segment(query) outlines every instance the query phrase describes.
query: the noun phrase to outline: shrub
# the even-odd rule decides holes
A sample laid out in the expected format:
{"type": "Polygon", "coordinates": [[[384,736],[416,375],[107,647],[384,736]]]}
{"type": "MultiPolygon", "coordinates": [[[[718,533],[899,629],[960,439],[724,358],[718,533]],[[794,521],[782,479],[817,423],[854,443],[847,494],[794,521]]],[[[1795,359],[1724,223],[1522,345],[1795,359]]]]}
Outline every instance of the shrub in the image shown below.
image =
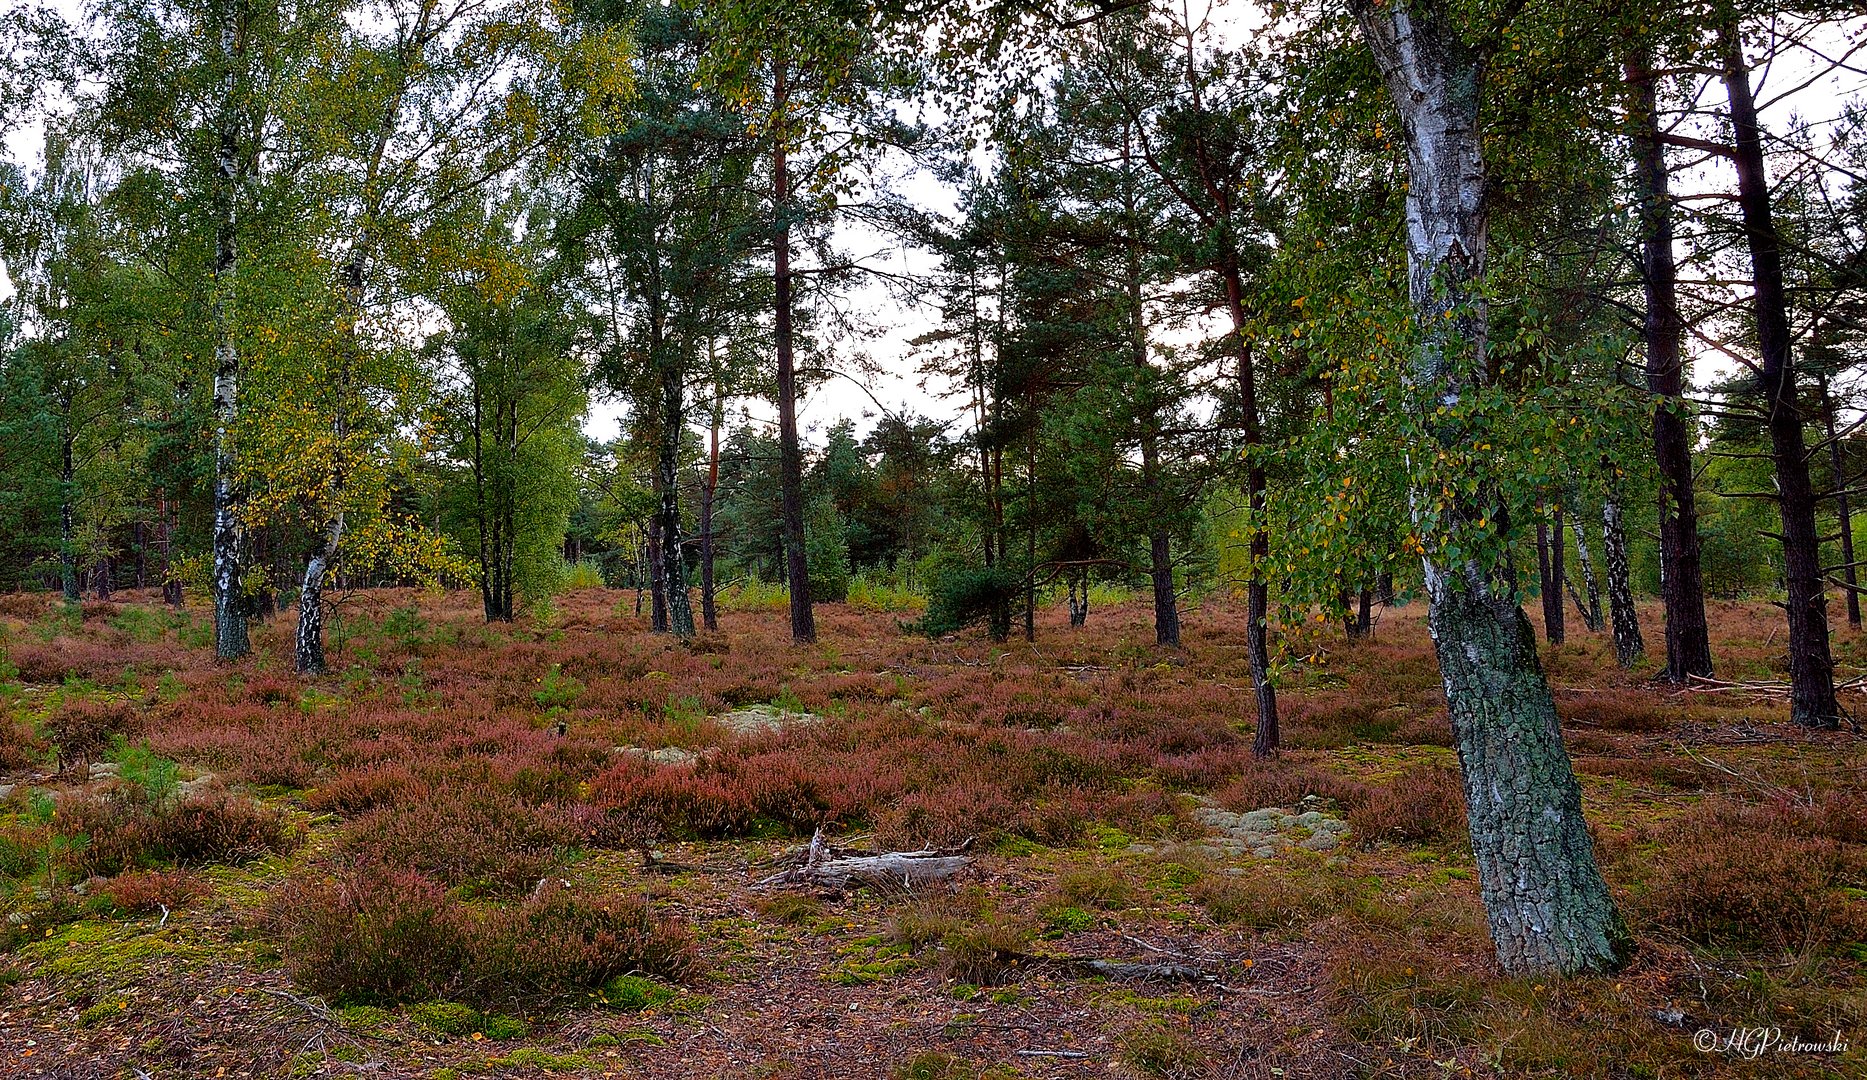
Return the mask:
{"type": "Polygon", "coordinates": [[[1697,805],[1662,835],[1673,842],[1651,858],[1645,889],[1636,893],[1636,909],[1651,922],[1701,944],[1751,946],[1761,945],[1791,952],[1819,952],[1843,942],[1867,938],[1867,913],[1842,890],[1859,872],[1859,858],[1829,836],[1808,835],[1801,820],[1807,809],[1744,807],[1720,801],[1697,805]]]}
{"type": "Polygon", "coordinates": [[[559,860],[571,836],[571,821],[555,808],[537,806],[483,784],[466,787],[441,786],[421,801],[398,803],[374,810],[349,825],[342,840],[346,850],[419,871],[450,885],[463,885],[494,893],[515,894],[532,888],[559,860]]]}
{"type": "Polygon", "coordinates": [[[1383,840],[1414,842],[1455,839],[1465,835],[1466,815],[1462,785],[1457,774],[1445,768],[1429,767],[1415,770],[1371,790],[1361,804],[1351,808],[1348,817],[1354,835],[1365,843],[1383,840]]]}
{"type": "Polygon", "coordinates": [[[1205,874],[1189,885],[1188,894],[1215,922],[1258,930],[1283,929],[1303,924],[1345,905],[1352,897],[1348,884],[1339,878],[1306,872],[1281,873],[1269,869],[1255,869],[1243,874],[1205,874]]]}
{"type": "Polygon", "coordinates": [[[375,862],[344,870],[328,881],[288,883],[275,897],[266,917],[269,928],[281,943],[294,978],[305,987],[335,1000],[394,1003],[444,998],[464,989],[472,967],[473,926],[460,902],[449,898],[438,883],[414,871],[393,871],[375,862]]]}
{"type": "Polygon", "coordinates": [[[1367,786],[1320,765],[1286,758],[1272,761],[1246,759],[1238,761],[1238,774],[1214,792],[1214,798],[1226,808],[1240,812],[1270,807],[1292,808],[1307,795],[1331,799],[1346,808],[1353,809],[1370,797],[1367,786]]]}
{"type": "Polygon", "coordinates": [[[328,880],[290,883],[276,895],[266,918],[267,929],[281,942],[294,978],[309,989],[336,1000],[392,1003],[438,999],[477,1002],[512,1000],[556,1001],[601,990],[620,976],[638,973],[678,980],[694,977],[700,969],[696,948],[685,926],[632,895],[589,898],[552,885],[520,904],[509,907],[475,905],[452,896],[423,874],[369,862],[346,867],[328,880]]]}
{"type": "Polygon", "coordinates": [[[1156,1020],[1122,1032],[1119,1038],[1121,1059],[1146,1076],[1173,1078],[1205,1075],[1205,1061],[1197,1047],[1186,1034],[1174,1030],[1156,1020]]]}
{"type": "Polygon", "coordinates": [[[1000,567],[957,566],[944,568],[932,579],[925,616],[912,628],[931,637],[955,632],[980,622],[988,622],[988,634],[995,640],[1003,640],[1009,635],[1011,603],[1017,593],[1019,583],[1016,575],[1000,567]]]}
{"type": "Polygon", "coordinates": [[[151,871],[128,871],[104,883],[99,891],[118,908],[127,913],[149,913],[165,908],[179,908],[207,891],[206,885],[199,877],[185,870],[151,871]]]}
{"type": "Polygon", "coordinates": [[[942,958],[944,974],[953,980],[982,986],[999,984],[1028,957],[1027,950],[1033,936],[1030,928],[1006,920],[990,912],[984,912],[974,921],[946,933],[942,939],[942,958]]]}
{"type": "Polygon", "coordinates": [[[199,793],[182,799],[151,799],[141,787],[118,784],[100,793],[67,793],[58,799],[53,823],[60,832],[85,838],[65,859],[82,876],[115,874],[128,869],[170,862],[191,866],[236,862],[293,849],[301,838],[298,830],[276,809],[223,791],[199,793]]]}
{"type": "Polygon", "coordinates": [[[45,725],[47,735],[55,746],[61,769],[76,763],[90,761],[110,745],[112,739],[132,731],[137,723],[137,710],[130,703],[122,701],[75,700],[63,702],[48,718],[45,725]]]}

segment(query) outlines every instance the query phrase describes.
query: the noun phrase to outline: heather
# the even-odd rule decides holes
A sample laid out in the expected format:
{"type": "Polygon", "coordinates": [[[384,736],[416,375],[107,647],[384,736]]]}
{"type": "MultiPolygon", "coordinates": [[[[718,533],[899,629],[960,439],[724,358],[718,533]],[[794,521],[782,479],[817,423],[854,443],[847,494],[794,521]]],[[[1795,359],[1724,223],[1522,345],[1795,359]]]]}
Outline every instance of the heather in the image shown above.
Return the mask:
{"type": "MultiPolygon", "coordinates": [[[[156,598],[126,597],[113,615],[1,614],[9,644],[38,638],[71,666],[13,680],[2,698],[10,737],[0,814],[0,881],[7,912],[0,1026],[77,1032],[68,1054],[179,1077],[218,1053],[258,1076],[315,1075],[373,1061],[389,1075],[580,1073],[757,1076],[735,1048],[748,1030],[796,1075],[910,1076],[930,1068],[1023,1075],[1224,1075],[1246,1046],[1292,1076],[1336,1077],[1347,1059],[1385,1062],[1369,1075],[1475,1075],[1722,1075],[1690,1045],[1695,1027],[1767,1023],[1813,1033],[1867,1019],[1867,816],[1853,735],[1798,730],[1770,691],[1671,691],[1619,669],[1605,637],[1583,637],[1548,653],[1598,857],[1640,944],[1635,966],[1621,976],[1524,983],[1495,969],[1465,826],[1465,800],[1419,606],[1386,609],[1372,639],[1346,644],[1320,626],[1282,684],[1287,750],[1254,758],[1240,607],[1221,596],[1188,607],[1184,649],[1155,648],[1145,607],[1116,604],[1073,630],[1061,606],[1042,610],[1037,647],[991,642],[983,628],[931,640],[864,606],[820,606],[821,644],[794,646],[779,611],[726,610],[719,637],[694,650],[649,632],[622,591],[571,591],[552,620],[485,626],[467,594],[359,593],[329,676],[292,676],[285,627],[262,628],[252,659],[224,666],[181,644],[176,626],[119,643],[117,624],[156,598]],[[818,831],[859,849],[900,850],[965,844],[974,863],[950,886],[833,890],[757,887],[818,831]],[[870,1048],[868,1061],[842,1064],[786,1033],[827,1015],[870,1048]],[[1037,1041],[1090,1055],[1037,1066],[1015,1053],[1037,1041]],[[195,998],[226,1003],[213,1021],[192,1018],[195,998]],[[111,641],[116,666],[97,668],[90,642],[111,641]],[[1147,965],[1189,968],[1193,976],[1134,973],[1147,965]]],[[[1764,666],[1775,648],[1766,607],[1731,603],[1717,610],[1721,654],[1764,666]]],[[[1833,1076],[1826,1058],[1779,1062],[1760,1075],[1833,1076]]]]}

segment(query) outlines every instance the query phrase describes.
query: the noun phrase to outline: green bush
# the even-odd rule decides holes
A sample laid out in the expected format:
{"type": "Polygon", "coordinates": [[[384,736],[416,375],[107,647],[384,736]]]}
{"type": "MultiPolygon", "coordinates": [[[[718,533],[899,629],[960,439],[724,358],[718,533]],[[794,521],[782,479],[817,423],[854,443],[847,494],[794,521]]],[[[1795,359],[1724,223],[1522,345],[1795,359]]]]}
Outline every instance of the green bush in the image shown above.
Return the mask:
{"type": "Polygon", "coordinates": [[[926,613],[915,628],[929,636],[947,634],[981,622],[988,623],[988,632],[994,640],[1003,640],[1009,636],[1012,601],[1016,598],[1020,582],[1015,575],[1001,567],[948,567],[932,580],[926,613]]]}

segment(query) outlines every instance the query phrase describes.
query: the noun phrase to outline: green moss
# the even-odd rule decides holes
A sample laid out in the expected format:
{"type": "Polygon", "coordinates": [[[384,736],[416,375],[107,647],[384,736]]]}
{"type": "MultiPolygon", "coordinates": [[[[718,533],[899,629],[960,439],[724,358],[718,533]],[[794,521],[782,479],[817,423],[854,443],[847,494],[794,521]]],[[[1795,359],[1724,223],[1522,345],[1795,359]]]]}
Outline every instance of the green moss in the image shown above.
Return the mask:
{"type": "Polygon", "coordinates": [[[594,1067],[594,1061],[585,1055],[575,1053],[559,1055],[531,1048],[520,1048],[502,1057],[489,1060],[486,1064],[493,1068],[529,1067],[549,1072],[575,1071],[594,1067]]]}
{"type": "Polygon", "coordinates": [[[445,1036],[463,1036],[478,1030],[482,1019],[478,1011],[464,1004],[453,1002],[429,1002],[410,1006],[407,1011],[410,1019],[420,1027],[434,1034],[445,1036]]]}
{"type": "Polygon", "coordinates": [[[677,996],[674,989],[644,977],[625,974],[609,981],[599,994],[597,1003],[601,1006],[622,1011],[638,1012],[665,1004],[677,996]]]}
{"type": "Polygon", "coordinates": [[[78,1026],[86,1028],[95,1026],[123,1014],[129,1008],[127,999],[118,998],[98,1002],[82,1011],[77,1019],[78,1026]]]}
{"type": "Polygon", "coordinates": [[[615,1047],[621,1045],[621,1040],[612,1034],[600,1033],[590,1037],[586,1042],[586,1047],[615,1047]]]}
{"type": "Polygon", "coordinates": [[[366,1005],[347,1005],[336,1010],[336,1014],[346,1027],[354,1031],[373,1034],[378,1033],[387,1026],[392,1019],[392,1014],[387,1010],[376,1006],[366,1005]]]}
{"type": "Polygon", "coordinates": [[[96,993],[130,981],[141,969],[157,966],[170,971],[190,965],[205,956],[205,949],[177,941],[171,936],[173,928],[137,934],[133,925],[84,919],[61,928],[39,940],[21,947],[20,953],[36,972],[67,989],[84,988],[96,993]]]}
{"type": "Polygon", "coordinates": [[[1059,933],[1081,932],[1093,929],[1099,921],[1097,916],[1078,906],[1069,905],[1051,909],[1045,913],[1045,925],[1049,930],[1059,933]]]}
{"type": "Polygon", "coordinates": [[[521,1018],[499,1014],[482,1014],[479,1030],[490,1040],[500,1041],[522,1038],[529,1032],[529,1025],[521,1018]]]}

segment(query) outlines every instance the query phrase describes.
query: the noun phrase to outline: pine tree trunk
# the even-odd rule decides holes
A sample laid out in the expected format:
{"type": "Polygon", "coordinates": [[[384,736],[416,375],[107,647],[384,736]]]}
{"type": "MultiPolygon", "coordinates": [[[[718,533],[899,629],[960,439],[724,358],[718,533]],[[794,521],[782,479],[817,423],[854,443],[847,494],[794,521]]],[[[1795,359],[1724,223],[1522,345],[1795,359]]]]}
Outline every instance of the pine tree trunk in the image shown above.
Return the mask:
{"type": "Polygon", "coordinates": [[[1784,548],[1792,720],[1802,726],[1825,729],[1838,727],[1840,710],[1835,693],[1815,506],[1791,352],[1790,332],[1778,234],[1774,222],[1761,137],[1738,27],[1732,20],[1720,30],[1733,131],[1740,206],[1752,264],[1761,383],[1775,474],[1784,548]]]}
{"type": "Polygon", "coordinates": [[[701,587],[702,625],[708,631],[718,631],[715,584],[713,516],[714,502],[718,484],[720,415],[716,406],[710,433],[707,479],[702,489],[699,512],[701,535],[701,587]]]}
{"type": "Polygon", "coordinates": [[[1629,560],[1621,506],[1617,496],[1611,491],[1603,503],[1603,544],[1606,567],[1610,614],[1618,664],[1625,669],[1631,669],[1639,662],[1645,648],[1631,589],[1629,560]]]}
{"type": "Polygon", "coordinates": [[[66,430],[61,440],[62,457],[60,472],[60,577],[63,599],[68,603],[77,603],[80,599],[75,542],[75,474],[73,441],[70,429],[68,409],[67,420],[61,426],[66,430]]]}
{"type": "MultiPolygon", "coordinates": [[[[1553,701],[1506,559],[1490,567],[1469,558],[1441,565],[1430,548],[1423,560],[1430,626],[1441,669],[1467,799],[1473,854],[1500,966],[1511,974],[1572,973],[1608,970],[1625,964],[1633,944],[1597,867],[1576,780],[1562,741],[1553,701]]],[[[1482,60],[1466,45],[1445,0],[1419,0],[1407,5],[1351,0],[1351,6],[1402,118],[1409,164],[1406,212],[1410,297],[1421,336],[1412,373],[1418,390],[1410,405],[1444,444],[1462,440],[1456,405],[1485,375],[1486,314],[1477,284],[1483,277],[1487,230],[1484,209],[1486,182],[1478,120],[1482,60]]],[[[1484,518],[1500,541],[1509,533],[1494,491],[1454,509],[1468,519],[1484,518]]]]}
{"type": "Polygon", "coordinates": [[[1845,588],[1847,617],[1850,628],[1858,632],[1863,627],[1852,530],[1852,517],[1844,458],[1837,432],[1836,407],[1829,380],[1824,374],[1820,383],[1826,441],[1828,445],[1843,559],[1841,570],[1845,588]]]}
{"type": "MultiPolygon", "coordinates": [[[[1539,520],[1536,527],[1540,594],[1547,641],[1552,645],[1563,645],[1565,634],[1564,611],[1562,601],[1563,588],[1560,573],[1560,553],[1552,560],[1549,525],[1539,520]]],[[[1555,530],[1559,541],[1561,529],[1555,530]]]]}
{"type": "Polygon", "coordinates": [[[1262,759],[1274,755],[1281,745],[1275,686],[1270,675],[1268,640],[1268,586],[1263,570],[1268,557],[1268,535],[1266,529],[1267,478],[1259,453],[1262,441],[1252,349],[1245,335],[1247,319],[1243,304],[1243,282],[1234,252],[1223,254],[1222,270],[1239,363],[1238,379],[1244,438],[1251,458],[1247,468],[1247,492],[1251,523],[1249,549],[1253,571],[1247,583],[1247,653],[1258,715],[1253,746],[1254,755],[1262,759]]]}
{"type": "Polygon", "coordinates": [[[1358,639],[1366,639],[1372,636],[1372,612],[1373,596],[1372,591],[1368,586],[1364,586],[1359,590],[1356,632],[1352,636],[1358,639]]]}
{"type": "Polygon", "coordinates": [[[794,642],[813,643],[816,636],[805,541],[802,456],[796,420],[796,389],[792,301],[793,279],[790,263],[790,244],[792,204],[787,167],[787,127],[783,117],[788,108],[786,59],[779,58],[774,65],[773,204],[777,220],[774,250],[775,318],[781,497],[792,635],[794,642]]]}
{"type": "Polygon", "coordinates": [[[1639,196],[1642,239],[1642,273],[1646,305],[1644,324],[1647,387],[1656,399],[1652,434],[1659,475],[1659,537],[1662,595],[1665,610],[1666,680],[1676,683],[1713,674],[1706,613],[1687,406],[1683,398],[1682,319],[1677,305],[1671,196],[1657,110],[1655,78],[1647,55],[1635,52],[1625,63],[1626,80],[1630,89],[1636,188],[1639,196]]]}

